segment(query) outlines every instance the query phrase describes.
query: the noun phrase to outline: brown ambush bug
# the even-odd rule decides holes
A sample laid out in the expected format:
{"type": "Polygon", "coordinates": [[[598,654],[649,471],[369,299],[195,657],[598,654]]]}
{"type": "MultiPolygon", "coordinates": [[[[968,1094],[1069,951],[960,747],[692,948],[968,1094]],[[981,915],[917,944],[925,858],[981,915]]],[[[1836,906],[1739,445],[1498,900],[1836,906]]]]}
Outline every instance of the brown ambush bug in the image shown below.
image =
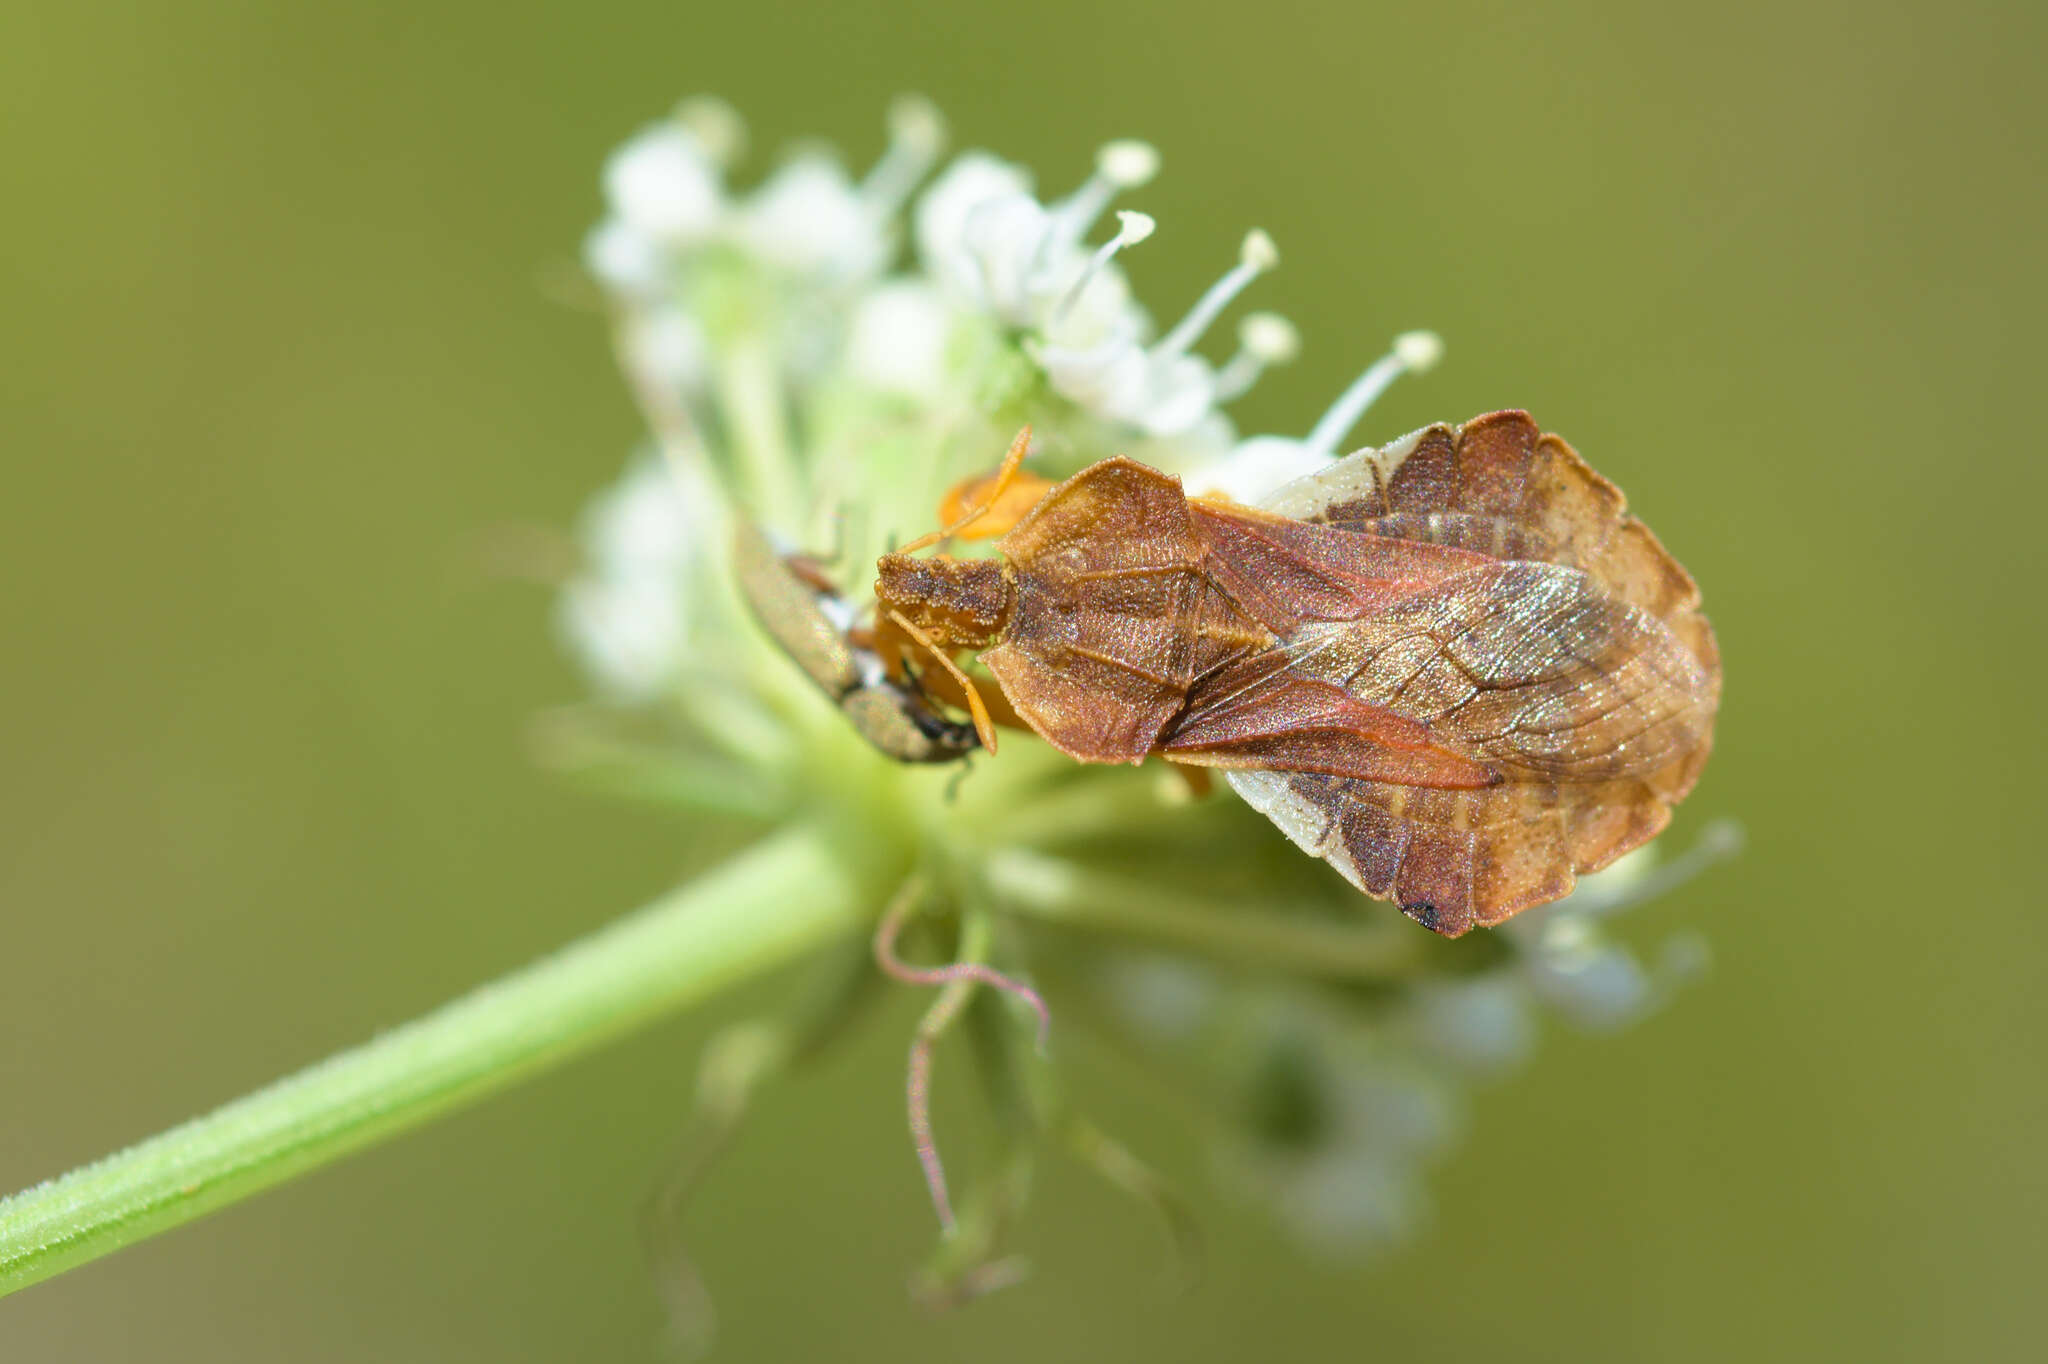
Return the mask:
{"type": "Polygon", "coordinates": [[[1151,755],[1221,769],[1243,798],[1363,890],[1449,937],[1566,895],[1580,873],[1598,869],[1659,833],[1707,760],[1721,683],[1717,648],[1692,578],[1626,510],[1622,493],[1519,411],[1421,430],[1381,450],[1363,450],[1276,491],[1258,508],[1183,492],[1179,480],[1120,456],[1094,464],[1050,489],[1001,536],[1002,559],[912,555],[978,522],[1009,488],[1030,434],[1020,436],[986,493],[951,526],[878,560],[876,650],[899,678],[915,650],[933,656],[959,690],[986,747],[996,747],[989,707],[951,655],[973,649],[1002,692],[1004,715],[1081,762],[1138,762],[1151,755]]]}

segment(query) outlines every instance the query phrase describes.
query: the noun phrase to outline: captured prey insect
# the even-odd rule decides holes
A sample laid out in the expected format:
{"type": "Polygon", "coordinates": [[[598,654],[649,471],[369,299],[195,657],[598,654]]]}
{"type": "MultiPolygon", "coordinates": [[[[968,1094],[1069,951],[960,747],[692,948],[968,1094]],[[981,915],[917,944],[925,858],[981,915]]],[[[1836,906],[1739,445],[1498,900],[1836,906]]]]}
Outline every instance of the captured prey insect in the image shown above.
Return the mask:
{"type": "Polygon", "coordinates": [[[763,629],[841,710],[853,727],[885,756],[907,763],[947,762],[963,757],[978,746],[975,729],[948,719],[930,703],[912,679],[890,676],[853,626],[853,610],[802,557],[779,555],[759,529],[742,519],[733,526],[733,557],[736,582],[763,629]]]}
{"type": "Polygon", "coordinates": [[[1184,493],[1178,479],[1122,457],[1097,462],[1049,490],[1001,536],[1001,559],[916,554],[975,524],[1007,494],[1029,441],[1021,435],[985,494],[950,527],[879,558],[875,648],[899,680],[920,651],[940,664],[991,750],[996,719],[1022,724],[1080,762],[1138,762],[1151,755],[1222,770],[1242,797],[1362,890],[1450,937],[1566,895],[1578,874],[1598,869],[1659,833],[1707,760],[1720,690],[1719,653],[1692,578],[1627,510],[1621,492],[1524,413],[1509,411],[1423,429],[1380,450],[1363,450],[1276,491],[1257,508],[1184,493]],[[1001,690],[998,716],[953,656],[971,649],[1001,690]]]}

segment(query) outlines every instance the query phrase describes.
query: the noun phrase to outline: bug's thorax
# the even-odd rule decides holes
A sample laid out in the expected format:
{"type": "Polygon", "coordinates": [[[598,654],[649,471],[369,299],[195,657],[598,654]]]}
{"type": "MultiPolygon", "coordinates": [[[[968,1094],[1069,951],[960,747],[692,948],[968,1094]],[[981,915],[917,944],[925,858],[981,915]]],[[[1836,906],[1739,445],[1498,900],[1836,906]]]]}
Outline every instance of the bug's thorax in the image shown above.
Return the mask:
{"type": "Polygon", "coordinates": [[[1015,572],[1007,562],[991,558],[958,559],[942,555],[923,557],[892,553],[880,556],[874,594],[883,611],[897,611],[942,646],[979,649],[996,642],[1009,624],[1016,602],[1015,572]]]}

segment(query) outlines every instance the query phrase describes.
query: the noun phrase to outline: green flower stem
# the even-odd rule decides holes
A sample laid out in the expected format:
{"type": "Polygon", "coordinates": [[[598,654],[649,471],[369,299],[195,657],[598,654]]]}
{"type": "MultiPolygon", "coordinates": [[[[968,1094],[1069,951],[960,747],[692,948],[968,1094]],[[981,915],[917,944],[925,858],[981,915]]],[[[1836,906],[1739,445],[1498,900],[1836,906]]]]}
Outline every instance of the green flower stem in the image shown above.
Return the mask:
{"type": "Polygon", "coordinates": [[[394,1030],[137,1145],[0,1202],[0,1296],[220,1208],[494,1092],[869,924],[878,901],[872,856],[824,828],[798,824],[771,836],[713,872],[572,945],[394,1030]]]}
{"type": "Polygon", "coordinates": [[[1154,767],[1141,771],[1090,772],[1086,780],[1066,780],[1049,790],[1033,793],[1004,814],[1002,828],[1005,841],[1021,847],[1034,848],[1076,840],[1099,839],[1106,829],[1128,836],[1178,824],[1185,826],[1190,814],[1190,801],[1161,797],[1160,791],[1174,788],[1157,780],[1165,775],[1154,767]]]}
{"type": "Polygon", "coordinates": [[[1394,935],[1301,915],[1248,911],[1241,906],[1217,904],[1139,877],[1125,877],[1026,849],[1006,848],[991,853],[983,869],[988,888],[1004,910],[1079,930],[1123,935],[1241,965],[1311,978],[1376,982],[1410,978],[1421,961],[1411,935],[1394,935]]]}
{"type": "Polygon", "coordinates": [[[737,471],[746,509],[756,520],[783,527],[807,504],[787,430],[786,397],[782,388],[776,356],[765,337],[750,335],[735,341],[721,356],[716,371],[717,398],[737,456],[737,471]]]}

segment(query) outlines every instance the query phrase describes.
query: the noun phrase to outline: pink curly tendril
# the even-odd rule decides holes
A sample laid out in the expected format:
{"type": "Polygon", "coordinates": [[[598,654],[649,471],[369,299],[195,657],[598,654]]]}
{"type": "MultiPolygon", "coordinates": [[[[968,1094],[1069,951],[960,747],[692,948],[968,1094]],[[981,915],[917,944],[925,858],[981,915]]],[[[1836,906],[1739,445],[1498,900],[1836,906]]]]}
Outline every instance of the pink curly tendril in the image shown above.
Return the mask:
{"type": "MultiPolygon", "coordinates": [[[[905,962],[896,953],[896,941],[923,897],[922,880],[914,880],[904,887],[882,918],[873,941],[873,954],[880,969],[893,979],[915,986],[941,987],[964,983],[984,985],[1024,1002],[1037,1016],[1037,1049],[1044,1055],[1050,1028],[1050,1011],[1037,990],[980,962],[959,962],[937,967],[918,967],[905,962]]],[[[943,995],[920,1021],[910,1048],[906,1087],[909,1127],[933,1205],[944,1232],[950,1235],[957,1226],[932,1128],[929,1089],[936,1042],[968,1001],[967,991],[943,995]]]]}

